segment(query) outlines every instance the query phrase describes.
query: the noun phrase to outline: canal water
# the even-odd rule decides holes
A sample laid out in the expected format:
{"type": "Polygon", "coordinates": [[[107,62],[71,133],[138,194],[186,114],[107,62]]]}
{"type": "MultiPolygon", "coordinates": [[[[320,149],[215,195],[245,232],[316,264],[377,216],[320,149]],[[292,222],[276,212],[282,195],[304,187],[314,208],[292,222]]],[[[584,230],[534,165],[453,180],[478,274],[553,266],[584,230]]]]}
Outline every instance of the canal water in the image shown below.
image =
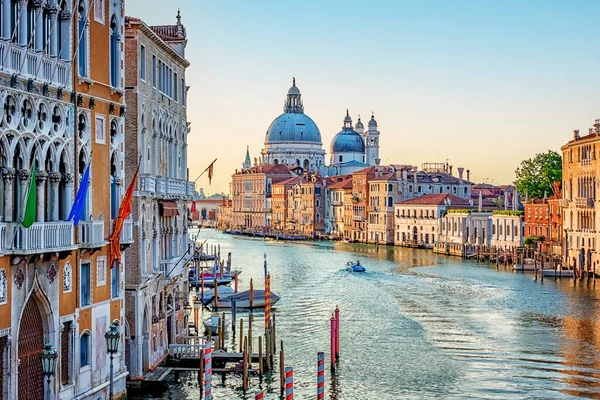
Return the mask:
{"type": "MultiPolygon", "coordinates": [[[[338,373],[333,380],[326,368],[326,398],[333,400],[352,399],[539,399],[600,398],[600,294],[593,281],[573,283],[571,279],[534,281],[533,276],[455,258],[438,257],[429,251],[392,247],[324,242],[312,243],[272,243],[257,239],[226,235],[214,230],[202,230],[198,239],[221,245],[221,256],[232,251],[233,267],[241,270],[240,289],[248,289],[250,277],[262,288],[263,276],[263,254],[267,253],[269,270],[272,276],[272,288],[281,298],[276,307],[278,338],[284,340],[286,365],[294,367],[295,399],[316,399],[316,355],[319,350],[329,354],[329,317],[337,304],[341,310],[341,359],[338,373]],[[347,261],[358,259],[368,269],[365,274],[348,273],[344,268],[347,261]]],[[[184,374],[161,398],[170,399],[199,399],[196,374],[184,374]]],[[[214,399],[243,399],[240,377],[228,377],[224,385],[216,375],[213,380],[214,399]]],[[[279,398],[278,379],[263,384],[268,399],[279,398]]],[[[261,327],[262,315],[254,318],[261,327]]],[[[258,378],[252,382],[258,388],[258,378]]],[[[254,398],[249,392],[245,398],[254,398]]]]}

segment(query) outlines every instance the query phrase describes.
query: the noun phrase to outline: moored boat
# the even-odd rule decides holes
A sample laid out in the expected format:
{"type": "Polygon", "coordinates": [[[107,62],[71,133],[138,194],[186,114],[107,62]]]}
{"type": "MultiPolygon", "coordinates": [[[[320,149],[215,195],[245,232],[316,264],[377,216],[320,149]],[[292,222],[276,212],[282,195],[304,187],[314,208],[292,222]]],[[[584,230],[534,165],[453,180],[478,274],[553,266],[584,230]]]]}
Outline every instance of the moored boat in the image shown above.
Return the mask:
{"type": "MultiPolygon", "coordinates": [[[[212,335],[217,335],[219,330],[219,322],[220,316],[217,314],[213,314],[210,318],[206,319],[203,323],[204,327],[207,332],[210,331],[212,335]]],[[[225,325],[226,329],[230,324],[230,321],[226,319],[225,320],[225,325]]]]}
{"type": "Polygon", "coordinates": [[[516,264],[512,267],[514,271],[532,271],[532,273],[535,269],[535,264],[533,259],[528,258],[523,260],[523,264],[519,265],[520,264],[516,264]]]}
{"type": "Polygon", "coordinates": [[[543,272],[543,276],[548,277],[574,277],[574,270],[570,269],[566,267],[562,268],[563,267],[560,267],[556,269],[544,269],[543,272]]]}
{"type": "MultiPolygon", "coordinates": [[[[224,299],[219,299],[217,302],[217,306],[220,310],[222,308],[224,309],[231,308],[232,301],[235,301],[236,305],[236,309],[250,309],[250,290],[243,292],[235,294],[224,299]]],[[[254,290],[252,308],[254,309],[265,308],[265,290],[254,290]]],[[[272,292],[270,294],[270,301],[272,307],[279,301],[280,297],[276,293],[272,292]]]]}
{"type": "MultiPolygon", "coordinates": [[[[219,299],[224,299],[230,296],[235,294],[235,293],[234,289],[228,286],[219,286],[218,290],[217,291],[217,295],[219,299]]],[[[215,294],[215,292],[214,288],[210,288],[212,289],[208,289],[204,290],[203,299],[202,298],[203,304],[212,300],[215,294]]]]}

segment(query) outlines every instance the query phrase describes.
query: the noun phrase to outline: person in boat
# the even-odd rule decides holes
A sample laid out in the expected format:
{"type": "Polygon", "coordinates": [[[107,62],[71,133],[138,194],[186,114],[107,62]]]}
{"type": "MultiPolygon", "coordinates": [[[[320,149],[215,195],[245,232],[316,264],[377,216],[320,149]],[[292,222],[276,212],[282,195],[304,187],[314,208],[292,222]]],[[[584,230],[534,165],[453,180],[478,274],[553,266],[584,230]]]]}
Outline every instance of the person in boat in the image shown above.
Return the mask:
{"type": "Polygon", "coordinates": [[[356,265],[359,266],[360,266],[360,262],[358,259],[356,265]]]}

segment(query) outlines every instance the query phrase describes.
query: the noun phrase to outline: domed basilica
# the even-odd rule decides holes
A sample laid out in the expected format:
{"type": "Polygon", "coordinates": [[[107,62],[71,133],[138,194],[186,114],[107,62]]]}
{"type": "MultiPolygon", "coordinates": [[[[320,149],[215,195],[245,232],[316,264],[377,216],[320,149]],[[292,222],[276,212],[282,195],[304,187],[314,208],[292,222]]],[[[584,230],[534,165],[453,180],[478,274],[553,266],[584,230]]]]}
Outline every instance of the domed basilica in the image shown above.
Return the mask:
{"type": "MultiPolygon", "coordinates": [[[[325,164],[325,151],[323,147],[320,131],[314,121],[305,113],[300,91],[297,86],[294,77],[292,86],[288,91],[284,107],[284,113],[278,116],[270,125],[266,132],[264,146],[262,153],[262,162],[268,164],[283,164],[289,166],[300,166],[311,171],[319,172],[323,175],[329,175],[348,174],[370,165],[374,165],[379,157],[379,132],[377,128],[377,123],[372,115],[366,132],[360,118],[354,127],[347,109],[342,129],[332,140],[330,150],[331,158],[329,168],[325,164]]],[[[243,166],[249,168],[249,156],[243,166]]]]}

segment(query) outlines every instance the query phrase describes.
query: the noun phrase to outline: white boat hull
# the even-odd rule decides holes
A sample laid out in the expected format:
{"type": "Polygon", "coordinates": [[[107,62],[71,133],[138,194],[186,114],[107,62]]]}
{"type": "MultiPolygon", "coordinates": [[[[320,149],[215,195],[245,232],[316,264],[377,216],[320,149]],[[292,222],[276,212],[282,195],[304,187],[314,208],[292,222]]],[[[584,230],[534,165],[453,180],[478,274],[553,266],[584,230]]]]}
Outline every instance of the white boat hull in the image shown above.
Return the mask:
{"type": "Polygon", "coordinates": [[[531,271],[531,272],[535,271],[535,267],[536,266],[527,264],[528,265],[514,265],[513,268],[514,271],[531,271]]]}
{"type": "Polygon", "coordinates": [[[543,270],[543,276],[548,277],[574,277],[574,271],[572,270],[562,270],[547,269],[543,270]]]}

